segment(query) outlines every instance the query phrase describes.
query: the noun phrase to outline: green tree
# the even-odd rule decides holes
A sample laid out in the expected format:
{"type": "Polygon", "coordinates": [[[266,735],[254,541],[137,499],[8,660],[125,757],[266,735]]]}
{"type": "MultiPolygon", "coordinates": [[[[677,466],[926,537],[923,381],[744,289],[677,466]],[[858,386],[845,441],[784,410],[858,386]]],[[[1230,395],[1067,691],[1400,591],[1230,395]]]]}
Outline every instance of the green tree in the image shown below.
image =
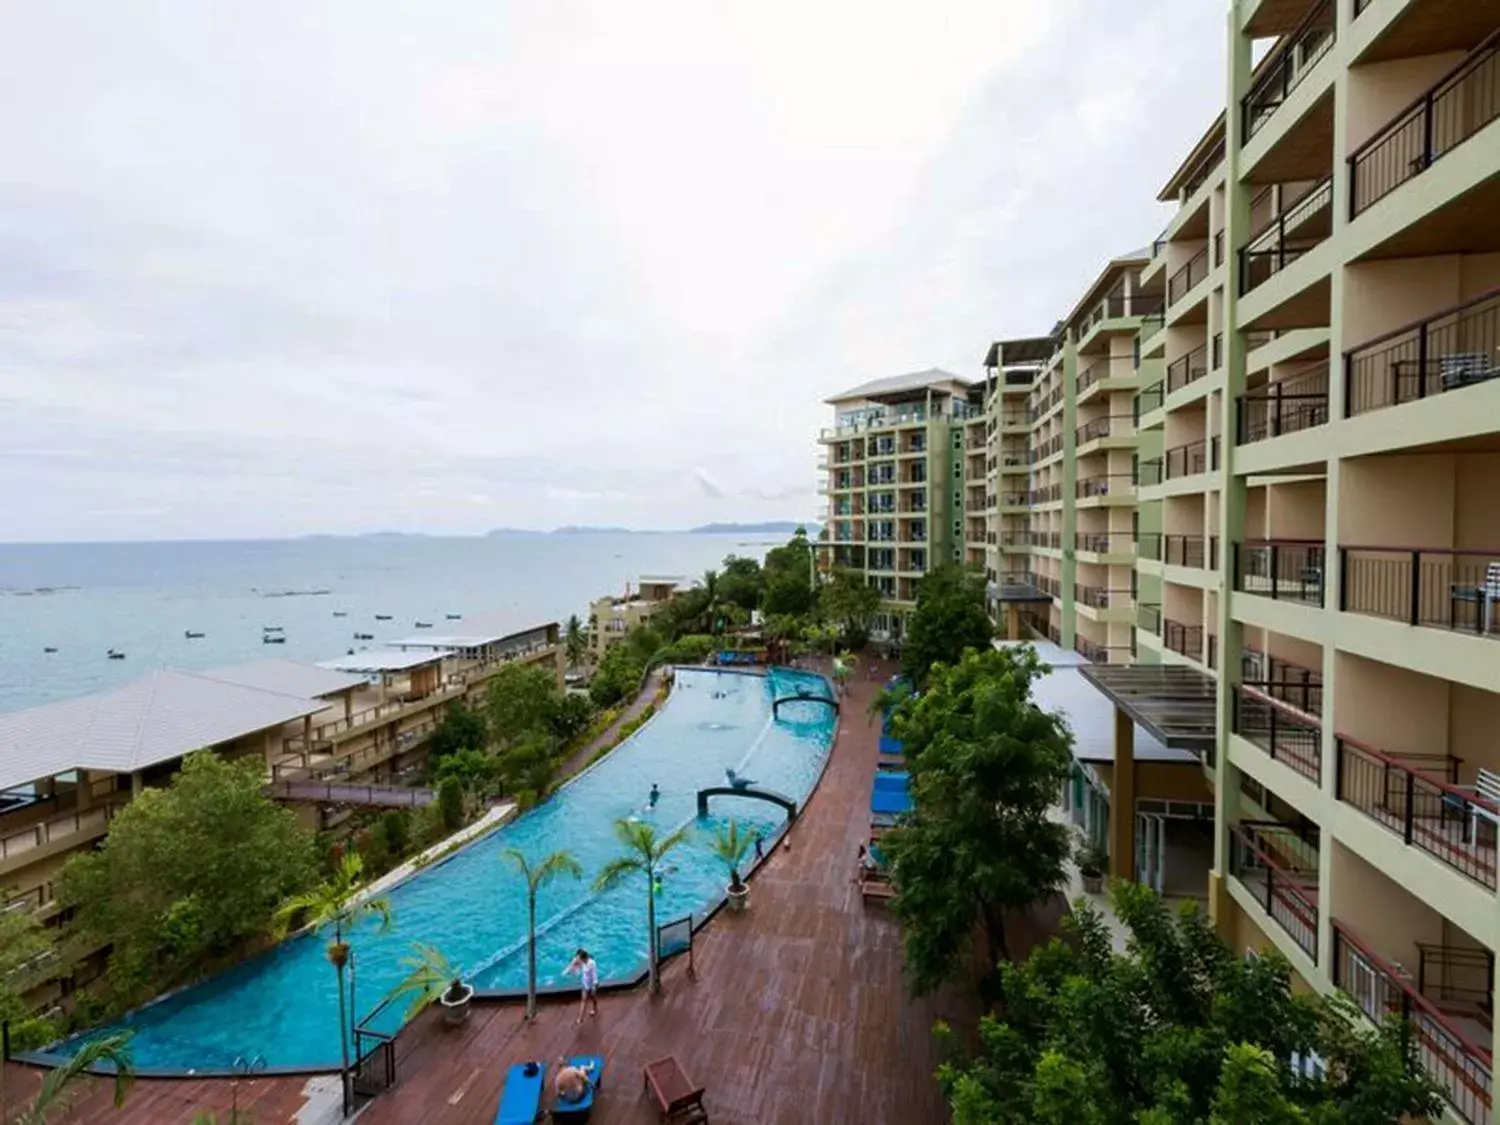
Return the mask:
{"type": "Polygon", "coordinates": [[[332,927],[333,937],[326,947],[326,957],[337,975],[339,1029],[342,1065],[341,1074],[347,1074],[349,1067],[348,1021],[344,977],[351,949],[345,938],[363,918],[378,918],[382,929],[390,927],[391,909],[388,898],[365,895],[362,882],[363,862],[357,854],[346,854],[329,880],[308,891],[289,897],[275,913],[271,934],[278,940],[284,938],[294,922],[300,919],[315,935],[332,927]]]}
{"type": "Polygon", "coordinates": [[[707,569],[701,581],[701,588],[703,595],[702,623],[705,631],[716,635],[721,632],[718,616],[720,607],[719,576],[715,569],[707,569]]]}
{"type": "Polygon", "coordinates": [[[554,672],[540,665],[515,662],[504,667],[491,678],[486,692],[486,708],[489,730],[493,740],[503,746],[537,731],[547,731],[561,695],[554,672]]]}
{"type": "Polygon", "coordinates": [[[647,884],[648,972],[651,992],[660,992],[655,905],[656,884],[664,858],[686,840],[687,828],[681,828],[665,836],[660,836],[652,825],[644,821],[622,819],[615,822],[615,834],[626,853],[607,863],[595,879],[595,890],[606,891],[635,875],[644,875],[647,884]]]}
{"type": "Polygon", "coordinates": [[[428,741],[428,761],[434,768],[444,759],[451,755],[466,751],[481,752],[485,750],[490,740],[486,718],[460,701],[450,705],[428,741]]]}
{"type": "Polygon", "coordinates": [[[564,644],[566,659],[569,666],[575,668],[583,664],[588,651],[588,638],[580,618],[575,613],[567,619],[564,629],[564,644]]]}
{"type": "Polygon", "coordinates": [[[901,652],[902,673],[917,684],[925,685],[934,663],[956,664],[967,649],[989,649],[995,632],[986,608],[983,577],[953,565],[943,565],[929,572],[919,583],[916,608],[909,618],[901,652]]]}
{"type": "Polygon", "coordinates": [[[167,788],[145,790],[112,820],[111,831],[98,851],[71,856],[62,874],[62,900],[76,909],[75,929],[87,939],[113,943],[109,972],[117,1003],[130,1003],[157,986],[200,971],[206,960],[237,952],[244,941],[264,933],[280,901],[310,885],[316,874],[314,840],[292,813],[264,796],[264,765],[260,758],[232,761],[206,751],[188,757],[167,788]]]}
{"type": "Polygon", "coordinates": [[[878,589],[866,582],[860,573],[837,568],[828,581],[819,588],[818,599],[819,613],[823,620],[838,630],[842,643],[851,648],[861,647],[867,640],[873,619],[879,608],[881,600],[878,589]]]}
{"type": "Polygon", "coordinates": [[[466,749],[449,755],[440,760],[433,774],[433,779],[440,789],[449,778],[455,779],[463,791],[480,795],[488,793],[501,772],[500,762],[497,756],[477,750],[466,749]]]}
{"type": "Polygon", "coordinates": [[[1398,1021],[1373,1029],[1347,1000],[1294,992],[1290,967],[1278,954],[1242,959],[1218,938],[1207,920],[1191,903],[1174,915],[1150,889],[1121,882],[1114,886],[1116,911],[1132,933],[1127,954],[1116,955],[1101,915],[1084,903],[1074,913],[1072,942],[1055,941],[1019,964],[1001,964],[993,1012],[981,1021],[979,1053],[945,1063],[937,1075],[959,1125],[1018,1125],[1040,1121],[1101,1125],[1130,1122],[1140,1125],[1386,1125],[1436,1114],[1441,1102],[1413,1053],[1414,1040],[1398,1021]],[[1315,1058],[1321,1067],[1293,1066],[1293,1060],[1315,1058]]]}
{"type": "Polygon", "coordinates": [[[410,825],[410,815],[406,810],[391,809],[382,814],[379,824],[387,852],[392,859],[397,860],[404,856],[410,845],[411,840],[410,825]]]}
{"type": "Polygon", "coordinates": [[[53,1112],[65,1110],[67,1094],[75,1082],[98,1066],[110,1068],[113,1082],[113,1103],[116,1109],[122,1108],[135,1079],[130,1043],[133,1032],[125,1031],[87,1040],[67,1062],[47,1072],[32,1105],[22,1110],[16,1125],[45,1125],[53,1112]]]}
{"type": "Polygon", "coordinates": [[[443,778],[438,787],[437,794],[437,802],[439,806],[444,827],[449,832],[455,832],[462,826],[464,818],[464,802],[463,787],[457,777],[450,775],[443,778]]]}
{"type": "Polygon", "coordinates": [[[761,566],[755,559],[730,555],[724,560],[723,569],[718,578],[717,595],[723,603],[735,605],[747,613],[759,608],[764,582],[764,577],[761,566]]]}
{"type": "Polygon", "coordinates": [[[795,616],[805,616],[811,612],[815,600],[813,548],[807,537],[805,528],[799,527],[787,544],[773,549],[767,553],[764,564],[764,591],[761,607],[765,614],[789,614],[795,616]]]}
{"type": "Polygon", "coordinates": [[[539,889],[558,876],[566,875],[575,879],[582,878],[583,870],[571,852],[564,850],[551,852],[533,865],[523,851],[513,847],[505,850],[502,857],[517,869],[527,884],[528,930],[528,980],[525,1019],[535,1019],[537,986],[536,949],[536,900],[539,889]]]}
{"type": "Polygon", "coordinates": [[[914,809],[881,843],[893,869],[893,911],[903,924],[906,961],[915,989],[921,994],[952,978],[963,965],[976,924],[988,939],[991,963],[1009,956],[1004,915],[1042,899],[1061,885],[1071,838],[1048,814],[1069,774],[1071,737],[1062,718],[1039,707],[1030,695],[1033,682],[1047,671],[1030,646],[967,653],[956,666],[938,665],[924,694],[906,698],[893,713],[893,732],[905,742],[914,809]]]}
{"type": "Polygon", "coordinates": [[[588,728],[594,714],[594,708],[588,696],[578,692],[567,692],[557,699],[553,712],[549,719],[550,730],[557,743],[564,743],[574,738],[588,728]]]}
{"type": "Polygon", "coordinates": [[[644,669],[622,642],[612,646],[601,660],[589,683],[589,697],[595,707],[601,709],[610,707],[623,700],[634,696],[639,686],[644,669]]]}
{"type": "Polygon", "coordinates": [[[31,1018],[29,1006],[23,1002],[20,994],[27,984],[26,965],[50,947],[51,943],[45,929],[32,910],[27,908],[4,908],[8,896],[0,892],[0,1023],[10,1023],[12,1043],[17,1050],[27,1050],[41,1046],[55,1038],[55,1028],[48,1022],[31,1018]]]}

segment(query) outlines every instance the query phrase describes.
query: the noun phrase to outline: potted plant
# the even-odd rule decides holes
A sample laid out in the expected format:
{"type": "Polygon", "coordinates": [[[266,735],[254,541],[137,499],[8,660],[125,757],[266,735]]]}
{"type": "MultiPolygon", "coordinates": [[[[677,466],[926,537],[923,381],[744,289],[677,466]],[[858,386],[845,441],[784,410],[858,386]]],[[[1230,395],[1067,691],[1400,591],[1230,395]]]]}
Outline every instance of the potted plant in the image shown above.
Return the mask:
{"type": "Polygon", "coordinates": [[[463,1023],[467,1020],[475,988],[455,976],[443,993],[439,996],[438,1001],[444,1012],[444,1019],[447,1024],[455,1026],[463,1023]]]}
{"type": "Polygon", "coordinates": [[[1080,837],[1075,854],[1075,859],[1082,881],[1083,888],[1086,893],[1095,894],[1102,892],[1104,875],[1108,867],[1109,857],[1107,850],[1100,844],[1085,837],[1080,837]]]}
{"type": "Polygon", "coordinates": [[[726,866],[729,876],[729,883],[726,889],[726,901],[730,912],[743,912],[748,902],[749,888],[742,880],[739,871],[753,845],[753,835],[741,829],[736,820],[732,819],[727,824],[719,827],[712,840],[713,851],[726,866]]]}
{"type": "Polygon", "coordinates": [[[412,942],[412,953],[400,961],[409,973],[385,998],[390,1001],[405,997],[410,999],[402,1021],[409,1022],[435,1000],[443,1008],[445,1022],[451,1025],[461,1024],[467,1019],[474,992],[473,986],[463,981],[455,965],[442,953],[426,943],[412,942]]]}

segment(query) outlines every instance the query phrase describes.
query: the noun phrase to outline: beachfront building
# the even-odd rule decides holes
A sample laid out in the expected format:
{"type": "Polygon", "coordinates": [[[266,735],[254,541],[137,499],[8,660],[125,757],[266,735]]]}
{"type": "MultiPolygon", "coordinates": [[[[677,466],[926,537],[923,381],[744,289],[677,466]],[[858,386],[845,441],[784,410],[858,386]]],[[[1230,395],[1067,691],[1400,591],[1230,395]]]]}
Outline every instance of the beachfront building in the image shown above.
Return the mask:
{"type": "Polygon", "coordinates": [[[622,596],[604,596],[591,603],[589,613],[589,655],[596,665],[609,649],[621,641],[630,630],[647,625],[658,610],[676,593],[688,585],[686,579],[670,576],[641,576],[632,590],[628,585],[622,596]]]}
{"type": "Polygon", "coordinates": [[[161,670],[112,691],[0,715],[0,910],[33,910],[60,941],[24,970],[24,995],[41,1011],[60,1003],[102,972],[107,949],[60,943],[65,915],[57,898],[57,879],[69,855],[98,845],[116,813],[144,789],[167,785],[186,755],[204,750],[263,763],[269,794],[295,805],[310,827],[331,827],[361,808],[421,804],[425,794],[404,784],[425,760],[425,743],[447,704],[458,699],[481,702],[486,682],[514,660],[542,664],[561,678],[563,660],[556,622],[497,635],[478,619],[467,623],[463,646],[424,648],[445,638],[413,637],[399,648],[352,654],[317,666],[277,659],[200,672],[161,670]]]}
{"type": "Polygon", "coordinates": [[[984,568],[989,513],[984,386],[936,368],[861,384],[825,400],[834,409],[834,424],[820,433],[819,492],[827,495],[826,535],[817,542],[823,566],[855,571],[882,593],[871,636],[882,642],[900,642],[906,617],[915,607],[917,583],[930,568],[947,563],[984,568]]]}
{"type": "Polygon", "coordinates": [[[1201,136],[1162,194],[1177,207],[1142,276],[1165,281],[1165,314],[1139,334],[1141,354],[1163,363],[1161,384],[1142,387],[1140,431],[1159,435],[1160,454],[1139,461],[1138,665],[1081,668],[1117,706],[1109,845],[1116,874],[1141,876],[1143,808],[1127,786],[1140,729],[1157,744],[1198,754],[1215,803],[1209,902],[1221,932],[1241,950],[1280,949],[1308,988],[1344,990],[1374,1020],[1396,1011],[1412,1018],[1418,1058],[1443,1088],[1456,1120],[1497,1122],[1492,1075],[1500,773],[1500,545],[1500,310],[1500,7],[1452,0],[1238,0],[1229,12],[1227,111],[1201,136]]]}

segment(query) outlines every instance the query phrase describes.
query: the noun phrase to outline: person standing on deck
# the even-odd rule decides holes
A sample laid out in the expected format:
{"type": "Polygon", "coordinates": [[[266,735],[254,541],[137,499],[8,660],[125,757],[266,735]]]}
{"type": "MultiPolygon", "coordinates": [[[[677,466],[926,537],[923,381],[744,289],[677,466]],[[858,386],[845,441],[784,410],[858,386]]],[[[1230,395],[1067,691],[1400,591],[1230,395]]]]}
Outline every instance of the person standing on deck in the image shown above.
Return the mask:
{"type": "Polygon", "coordinates": [[[581,999],[579,1015],[575,1021],[575,1025],[581,1025],[586,1014],[597,1018],[598,1012],[597,999],[598,977],[597,963],[585,949],[579,947],[574,958],[564,971],[566,976],[576,972],[580,975],[581,991],[581,999]]]}

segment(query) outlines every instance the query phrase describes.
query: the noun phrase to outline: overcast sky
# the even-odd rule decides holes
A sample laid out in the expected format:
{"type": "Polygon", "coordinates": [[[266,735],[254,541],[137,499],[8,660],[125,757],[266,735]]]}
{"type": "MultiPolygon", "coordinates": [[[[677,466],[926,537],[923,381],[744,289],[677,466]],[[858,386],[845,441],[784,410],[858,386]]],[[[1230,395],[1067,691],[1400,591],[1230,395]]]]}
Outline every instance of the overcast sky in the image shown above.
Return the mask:
{"type": "Polygon", "coordinates": [[[1109,257],[1149,243],[1168,217],[1153,196],[1223,103],[1224,5],[1213,0],[973,0],[919,4],[904,0],[257,0],[49,0],[9,6],[0,47],[0,540],[243,536],[394,529],[468,533],[492,527],[603,523],[650,527],[816,515],[814,433],[828,416],[822,398],[850,384],[936,365],[974,377],[991,338],[1046,332],[1109,257]]]}

